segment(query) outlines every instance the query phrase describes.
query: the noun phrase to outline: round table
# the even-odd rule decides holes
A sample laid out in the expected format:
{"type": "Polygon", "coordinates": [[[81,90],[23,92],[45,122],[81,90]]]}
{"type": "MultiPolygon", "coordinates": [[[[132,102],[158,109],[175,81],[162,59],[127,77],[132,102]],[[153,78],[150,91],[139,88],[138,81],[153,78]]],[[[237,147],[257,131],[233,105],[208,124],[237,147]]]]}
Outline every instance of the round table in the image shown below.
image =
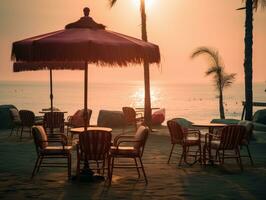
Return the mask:
{"type": "MultiPolygon", "coordinates": [[[[195,123],[191,125],[196,128],[208,128],[209,132],[210,133],[212,134],[214,129],[217,128],[222,128],[226,126],[227,126],[227,124],[213,123],[195,123]]],[[[207,139],[205,135],[205,145],[210,145],[208,146],[209,148],[208,154],[209,158],[209,162],[212,164],[214,163],[212,158],[211,151],[211,146],[210,148],[211,143],[209,141],[210,141],[212,136],[210,134],[208,140],[207,139]]],[[[204,153],[203,157],[204,155],[204,160],[206,160],[206,156],[204,153]]]]}

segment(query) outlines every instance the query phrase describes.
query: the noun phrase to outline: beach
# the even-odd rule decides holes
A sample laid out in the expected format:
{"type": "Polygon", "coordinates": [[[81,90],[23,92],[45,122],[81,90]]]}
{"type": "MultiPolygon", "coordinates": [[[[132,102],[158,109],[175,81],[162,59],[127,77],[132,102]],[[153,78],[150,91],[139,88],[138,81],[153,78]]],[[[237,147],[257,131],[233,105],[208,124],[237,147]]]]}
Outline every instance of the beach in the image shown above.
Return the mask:
{"type": "MultiPolygon", "coordinates": [[[[1,130],[0,135],[0,199],[219,199],[265,199],[266,191],[266,134],[262,132],[255,132],[255,136],[256,140],[252,140],[250,146],[255,165],[252,167],[248,158],[242,158],[244,169],[242,173],[235,160],[226,160],[224,166],[208,166],[204,167],[197,163],[191,167],[184,164],[180,167],[178,165],[179,156],[174,154],[169,165],[167,161],[171,146],[168,130],[166,126],[160,126],[155,134],[150,134],[147,143],[143,157],[143,161],[149,182],[146,186],[143,176],[139,180],[135,169],[114,169],[113,181],[110,187],[104,182],[91,183],[67,179],[67,170],[62,168],[42,168],[32,181],[30,178],[36,157],[35,147],[32,139],[25,134],[25,138],[21,142],[16,135],[9,136],[9,130],[1,130]]],[[[72,175],[75,175],[76,159],[76,153],[73,149],[72,156],[72,175]]],[[[121,129],[113,129],[113,137],[121,132],[121,129]]],[[[241,152],[246,153],[244,148],[241,152]]]]}

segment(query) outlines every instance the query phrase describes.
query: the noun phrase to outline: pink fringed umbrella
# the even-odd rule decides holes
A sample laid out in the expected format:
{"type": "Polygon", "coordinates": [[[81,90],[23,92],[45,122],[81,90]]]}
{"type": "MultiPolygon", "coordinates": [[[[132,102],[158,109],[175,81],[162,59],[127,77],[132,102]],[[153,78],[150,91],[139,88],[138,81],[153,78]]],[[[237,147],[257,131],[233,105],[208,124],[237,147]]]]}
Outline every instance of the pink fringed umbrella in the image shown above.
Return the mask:
{"type": "MultiPolygon", "coordinates": [[[[87,96],[88,74],[88,63],[92,63],[103,66],[127,66],[130,64],[139,64],[144,62],[153,63],[160,63],[160,53],[159,48],[157,45],[150,43],[128,36],[118,33],[106,30],[104,25],[96,23],[89,15],[89,8],[84,8],[84,17],[81,18],[76,22],[66,25],[65,29],[33,37],[19,41],[13,43],[12,53],[12,57],[14,61],[13,68],[14,72],[27,71],[42,70],[46,69],[50,70],[50,75],[52,75],[52,69],[84,70],[84,120],[87,121],[87,96]]],[[[51,112],[53,109],[52,78],[50,80],[51,88],[51,92],[50,96],[51,100],[51,112]]]]}

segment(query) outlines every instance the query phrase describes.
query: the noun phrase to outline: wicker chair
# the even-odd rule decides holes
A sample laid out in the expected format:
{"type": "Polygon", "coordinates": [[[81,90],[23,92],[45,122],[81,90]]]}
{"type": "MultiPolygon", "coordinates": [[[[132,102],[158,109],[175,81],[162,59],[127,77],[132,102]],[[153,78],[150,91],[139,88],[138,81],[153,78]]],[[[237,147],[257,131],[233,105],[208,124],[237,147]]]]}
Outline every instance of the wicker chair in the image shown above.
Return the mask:
{"type": "Polygon", "coordinates": [[[27,128],[30,135],[31,135],[32,126],[35,125],[35,115],[32,111],[28,110],[21,110],[20,109],[19,114],[21,121],[21,130],[20,139],[22,139],[22,135],[26,128],[27,128]]]}
{"type": "Polygon", "coordinates": [[[57,134],[61,139],[62,140],[55,139],[57,140],[50,139],[48,138],[46,133],[43,127],[41,126],[33,126],[32,129],[33,136],[37,154],[37,158],[32,174],[32,178],[33,178],[35,174],[39,171],[40,167],[67,167],[68,169],[68,176],[70,179],[71,175],[71,152],[72,146],[67,146],[67,139],[65,135],[63,134],[57,134]],[[56,162],[46,162],[46,160],[54,160],[57,159],[66,159],[68,163],[56,162]],[[59,144],[61,145],[57,146],[53,145],[54,146],[48,145],[51,143],[59,144]]]}
{"type": "Polygon", "coordinates": [[[249,146],[250,140],[251,140],[253,135],[253,131],[254,125],[253,126],[252,122],[248,121],[241,121],[237,124],[242,125],[246,127],[246,132],[243,139],[240,144],[241,149],[242,147],[246,147],[246,148],[248,155],[241,155],[241,157],[249,157],[251,164],[252,165],[254,165],[254,163],[251,155],[249,146]]]}
{"type": "Polygon", "coordinates": [[[141,113],[135,113],[137,112],[133,109],[135,108],[129,107],[123,107],[122,109],[124,116],[125,123],[124,124],[123,131],[124,133],[125,126],[133,125],[135,128],[136,131],[138,127],[138,126],[142,124],[144,120],[144,119],[141,113]]]}
{"type": "Polygon", "coordinates": [[[62,112],[48,112],[44,114],[43,125],[44,129],[47,131],[48,128],[50,132],[52,132],[56,129],[59,129],[60,133],[64,133],[64,113],[62,112]]]}
{"type": "MultiPolygon", "coordinates": [[[[205,137],[207,142],[204,146],[204,163],[206,163],[206,151],[216,150],[216,161],[218,158],[218,160],[220,164],[224,164],[224,160],[227,159],[232,158],[236,159],[237,162],[242,171],[243,169],[242,162],[241,160],[239,147],[246,133],[246,129],[245,126],[241,125],[228,125],[221,130],[221,135],[219,136],[208,133],[205,137]]],[[[213,158],[209,158],[210,160],[213,158]]]]}
{"type": "MultiPolygon", "coordinates": [[[[67,118],[67,122],[65,122],[65,124],[67,127],[67,134],[68,136],[69,129],[72,128],[83,127],[84,125],[84,109],[82,109],[77,111],[73,114],[75,115],[69,116],[67,118]]],[[[87,109],[88,113],[88,117],[87,126],[90,126],[90,119],[92,114],[92,110],[91,109],[87,109]]]]}
{"type": "Polygon", "coordinates": [[[142,158],[145,146],[148,136],[149,131],[148,127],[140,126],[136,132],[135,136],[129,135],[121,135],[117,136],[114,140],[114,146],[111,147],[110,155],[111,161],[110,180],[110,184],[112,180],[113,169],[116,168],[136,168],[138,173],[138,177],[140,178],[140,173],[139,169],[141,169],[147,185],[148,182],[145,171],[144,166],[142,162],[142,158]],[[134,164],[130,163],[115,163],[115,158],[119,158],[119,160],[122,158],[131,158],[134,160],[134,164]],[[131,146],[123,146],[123,144],[127,144],[131,142],[131,146]],[[139,159],[139,164],[138,162],[139,159]]]}
{"type": "Polygon", "coordinates": [[[169,155],[168,162],[169,165],[170,161],[175,145],[181,145],[182,147],[182,151],[181,156],[179,162],[179,167],[182,163],[183,159],[185,163],[189,165],[193,165],[194,164],[199,160],[201,164],[201,141],[200,132],[199,130],[183,128],[179,123],[173,120],[168,120],[167,123],[168,128],[171,138],[172,147],[169,155]],[[188,148],[195,146],[198,147],[196,151],[192,151],[188,148]],[[189,157],[194,157],[194,161],[193,162],[189,162],[187,158],[189,157]],[[194,152],[194,155],[189,153],[194,152]]]}
{"type": "Polygon", "coordinates": [[[23,125],[22,124],[20,117],[19,112],[16,108],[10,108],[9,110],[12,121],[12,128],[10,133],[10,137],[15,129],[16,129],[16,134],[18,135],[19,128],[23,125]]]}
{"type": "Polygon", "coordinates": [[[79,135],[79,142],[77,145],[77,163],[76,174],[79,178],[81,170],[80,167],[81,163],[84,163],[84,167],[85,169],[89,167],[88,165],[90,162],[90,168],[92,164],[96,164],[96,169],[99,174],[102,168],[102,173],[104,176],[104,172],[106,168],[107,168],[108,172],[108,177],[110,176],[109,165],[109,161],[108,156],[111,144],[111,139],[112,137],[111,132],[106,131],[102,130],[90,130],[86,132],[79,135]],[[106,165],[106,159],[108,162],[107,166],[106,165]],[[102,164],[101,168],[100,164],[102,164]]]}

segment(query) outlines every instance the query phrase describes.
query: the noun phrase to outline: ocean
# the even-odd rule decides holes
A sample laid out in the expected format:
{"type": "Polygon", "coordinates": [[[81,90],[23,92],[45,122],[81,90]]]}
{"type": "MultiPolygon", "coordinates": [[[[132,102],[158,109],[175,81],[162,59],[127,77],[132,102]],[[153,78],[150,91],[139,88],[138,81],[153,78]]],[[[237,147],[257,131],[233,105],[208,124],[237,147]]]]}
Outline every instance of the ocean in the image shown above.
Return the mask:
{"type": "MultiPolygon", "coordinates": [[[[218,102],[217,93],[212,83],[206,84],[174,84],[151,82],[151,91],[152,107],[156,107],[165,108],[166,112],[166,120],[178,117],[182,117],[194,122],[208,122],[214,118],[219,118],[218,102]]],[[[121,111],[123,106],[143,107],[144,95],[143,82],[134,82],[112,83],[89,83],[88,90],[88,107],[93,110],[91,121],[92,124],[96,124],[99,110],[114,110],[121,111]]],[[[13,104],[19,109],[28,109],[34,111],[36,115],[42,115],[38,112],[42,109],[50,107],[49,92],[49,82],[30,82],[0,81],[0,104],[13,104]]],[[[67,115],[71,115],[78,109],[83,108],[83,82],[54,82],[54,106],[63,111],[67,111],[67,115]]],[[[236,83],[229,88],[225,89],[224,94],[224,105],[226,118],[231,118],[240,119],[242,111],[242,102],[244,99],[244,84],[236,83]]],[[[255,83],[253,89],[254,101],[266,102],[266,83],[255,83]]],[[[254,110],[263,109],[254,107],[254,110]]]]}

